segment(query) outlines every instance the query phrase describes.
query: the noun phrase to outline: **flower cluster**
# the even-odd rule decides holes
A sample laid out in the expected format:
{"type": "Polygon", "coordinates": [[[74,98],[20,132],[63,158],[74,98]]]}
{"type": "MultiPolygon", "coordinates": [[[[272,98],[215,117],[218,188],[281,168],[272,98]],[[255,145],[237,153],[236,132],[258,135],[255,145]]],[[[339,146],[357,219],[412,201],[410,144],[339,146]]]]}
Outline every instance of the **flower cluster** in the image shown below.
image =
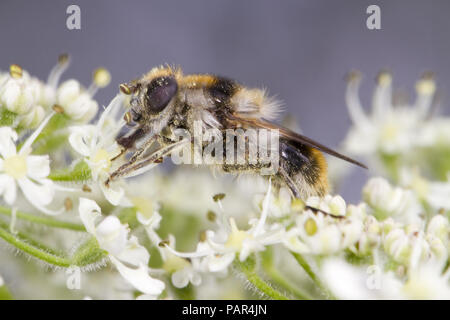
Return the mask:
{"type": "Polygon", "coordinates": [[[288,190],[260,177],[247,177],[236,181],[228,176],[213,177],[211,173],[198,168],[177,167],[170,172],[157,168],[132,179],[119,178],[106,185],[109,176],[127,160],[116,139],[126,121],[120,117],[129,102],[119,93],[97,118],[98,105],[93,96],[97,90],[110,82],[109,72],[101,68],[94,72],[94,83],[86,89],[75,80],[58,82],[70,59],[62,55],[45,84],[16,65],[10,66],[10,72],[0,74],[0,239],[39,262],[25,268],[16,268],[28,262],[1,249],[0,298],[25,296],[32,292],[37,297],[59,297],[95,299],[116,298],[139,299],[254,298],[260,295],[274,299],[355,298],[377,299],[422,298],[450,298],[448,258],[450,253],[450,183],[447,177],[450,163],[443,155],[449,150],[450,134],[445,117],[430,118],[436,88],[433,80],[428,74],[417,83],[417,99],[412,107],[392,96],[390,73],[380,73],[373,100],[373,111],[369,117],[362,108],[357,95],[359,76],[351,75],[347,94],[348,107],[354,124],[344,142],[344,148],[353,155],[366,157],[378,172],[363,186],[361,203],[349,204],[339,195],[294,199],[288,190]],[[27,283],[39,285],[40,291],[24,291],[12,285],[17,272],[23,273],[27,283]],[[65,270],[80,269],[79,290],[70,290],[65,270]],[[42,263],[56,268],[50,275],[43,272],[42,263]],[[43,278],[52,280],[40,285],[43,278]],[[38,226],[46,226],[45,233],[38,226]]]}
{"type": "Polygon", "coordinates": [[[346,95],[347,106],[353,125],[343,143],[343,149],[347,152],[356,156],[364,156],[370,163],[372,168],[376,168],[382,173],[399,182],[401,170],[405,168],[410,171],[416,168],[419,161],[421,171],[432,178],[445,181],[450,168],[444,159],[448,157],[450,146],[450,118],[441,116],[436,118],[438,103],[436,92],[436,84],[431,73],[424,74],[416,84],[416,100],[409,104],[404,94],[394,91],[392,87],[393,78],[390,73],[383,71],[377,76],[377,85],[373,93],[371,113],[367,114],[360,101],[358,92],[361,80],[360,74],[356,72],[350,73],[346,95]]]}

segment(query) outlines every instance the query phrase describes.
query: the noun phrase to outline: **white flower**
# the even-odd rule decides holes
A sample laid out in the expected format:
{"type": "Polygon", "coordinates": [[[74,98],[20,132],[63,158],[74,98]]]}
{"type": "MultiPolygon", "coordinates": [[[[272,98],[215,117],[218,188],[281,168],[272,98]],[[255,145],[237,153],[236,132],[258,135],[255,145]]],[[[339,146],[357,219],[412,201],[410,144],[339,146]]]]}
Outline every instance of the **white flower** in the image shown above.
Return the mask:
{"type": "Polygon", "coordinates": [[[33,82],[29,74],[23,71],[21,77],[15,77],[9,76],[5,82],[0,88],[0,104],[13,113],[21,114],[25,114],[31,110],[34,106],[38,104],[40,96],[40,87],[37,80],[33,82]]]}
{"type": "Polygon", "coordinates": [[[374,299],[401,299],[402,282],[396,278],[393,272],[384,272],[381,266],[376,265],[359,267],[349,264],[342,259],[334,258],[330,258],[325,260],[321,269],[322,278],[324,282],[337,298],[346,300],[347,299],[369,300],[374,299]]]}
{"type": "Polygon", "coordinates": [[[431,233],[426,233],[419,227],[412,225],[408,225],[404,227],[396,227],[387,232],[383,240],[383,245],[385,252],[397,262],[407,266],[413,264],[417,265],[421,262],[426,262],[431,260],[444,261],[447,259],[448,254],[445,246],[441,239],[435,236],[431,233]],[[414,254],[414,250],[419,253],[414,254]]]}
{"type": "Polygon", "coordinates": [[[271,191],[271,183],[269,187],[263,202],[263,206],[260,218],[250,220],[249,223],[251,227],[247,230],[240,230],[237,226],[234,218],[230,218],[223,224],[219,222],[220,229],[216,232],[210,230],[205,233],[206,238],[204,243],[199,243],[195,252],[191,253],[181,253],[176,251],[168,246],[167,247],[172,253],[181,257],[193,259],[198,258],[202,258],[199,264],[202,270],[206,269],[211,272],[224,272],[233,261],[237,254],[240,261],[245,261],[250,254],[264,250],[266,246],[275,244],[282,243],[285,233],[284,227],[275,224],[267,229],[266,220],[268,216],[270,207],[271,191]]]}
{"type": "Polygon", "coordinates": [[[56,186],[51,180],[47,178],[50,172],[49,159],[49,155],[31,155],[31,145],[42,130],[53,114],[51,114],[43,121],[38,129],[33,132],[18,151],[15,143],[18,138],[17,133],[9,127],[0,127],[0,193],[7,204],[12,205],[15,203],[17,196],[17,184],[29,202],[35,207],[41,211],[48,214],[60,214],[64,210],[53,211],[45,207],[52,202],[54,195],[56,186]]]}
{"type": "MultiPolygon", "coordinates": [[[[266,220],[269,214],[271,195],[271,185],[269,182],[269,186],[263,202],[261,215],[259,219],[251,219],[249,223],[251,227],[247,230],[240,230],[237,226],[234,218],[229,218],[227,224],[223,225],[221,230],[217,233],[210,231],[206,233],[206,241],[215,253],[215,257],[221,260],[219,262],[225,262],[222,266],[223,269],[232,262],[237,252],[240,261],[245,261],[249,255],[255,252],[263,251],[267,245],[271,245],[282,242],[285,231],[283,227],[277,225],[273,225],[268,229],[266,225],[266,220]]],[[[211,266],[218,262],[210,255],[211,266]]]]}
{"type": "Polygon", "coordinates": [[[160,207],[158,203],[147,198],[143,197],[137,197],[139,196],[130,198],[131,202],[137,210],[136,215],[137,218],[140,223],[151,230],[158,229],[161,219],[159,212],[160,207]]]}
{"type": "Polygon", "coordinates": [[[165,287],[164,283],[157,279],[152,278],[149,273],[148,263],[150,256],[147,250],[139,244],[137,238],[134,236],[129,237],[129,231],[127,226],[122,224],[116,216],[109,216],[103,219],[100,223],[96,224],[96,220],[101,216],[101,209],[94,201],[84,198],[80,198],[79,212],[80,217],[88,232],[96,238],[100,247],[108,252],[108,256],[119,272],[126,280],[138,290],[146,294],[157,296],[162,293],[165,287]]]}
{"type": "Polygon", "coordinates": [[[449,272],[442,274],[442,264],[429,262],[429,263],[420,264],[419,266],[411,270],[408,275],[408,279],[402,289],[402,293],[406,299],[421,299],[442,300],[450,300],[450,295],[449,272]]]}
{"type": "Polygon", "coordinates": [[[445,251],[444,257],[436,257],[430,254],[427,247],[423,245],[422,238],[423,237],[422,233],[415,233],[417,240],[412,245],[406,283],[403,288],[402,292],[407,299],[450,299],[450,291],[449,278],[450,274],[448,270],[444,273],[443,272],[447,263],[448,256],[445,251]]]}
{"type": "Polygon", "coordinates": [[[413,268],[410,268],[406,275],[399,275],[391,271],[385,271],[382,265],[378,264],[368,266],[358,267],[350,264],[340,259],[327,259],[324,263],[321,269],[323,279],[326,284],[338,298],[345,299],[431,299],[450,299],[449,273],[442,274],[442,264],[433,262],[422,263],[413,268]]]}
{"type": "Polygon", "coordinates": [[[322,254],[332,254],[349,247],[353,246],[361,237],[363,230],[362,214],[358,212],[362,208],[350,207],[347,215],[347,208],[344,200],[339,196],[332,197],[328,195],[322,199],[315,197],[310,197],[307,201],[307,205],[322,210],[328,214],[321,212],[313,212],[313,210],[305,210],[302,214],[297,217],[295,226],[288,231],[284,243],[287,248],[293,251],[301,253],[322,254]]]}
{"type": "Polygon", "coordinates": [[[404,167],[400,171],[400,183],[404,186],[413,189],[418,198],[428,203],[433,209],[437,210],[441,209],[450,210],[450,174],[447,178],[446,182],[429,181],[420,175],[418,168],[413,168],[413,169],[404,167]]]}
{"type": "Polygon", "coordinates": [[[4,286],[5,283],[4,280],[0,274],[0,287],[4,286]]]}
{"type": "Polygon", "coordinates": [[[363,189],[363,197],[366,203],[373,209],[373,213],[378,219],[382,220],[390,216],[392,216],[406,223],[416,223],[421,221],[419,214],[421,213],[422,209],[415,196],[411,190],[406,190],[399,187],[393,187],[384,179],[380,177],[375,178],[371,178],[366,184],[363,189]]]}
{"type": "Polygon", "coordinates": [[[171,235],[169,235],[169,243],[165,246],[159,249],[161,256],[164,262],[163,265],[163,269],[168,272],[171,276],[171,280],[173,285],[178,288],[184,288],[190,283],[196,286],[200,285],[202,280],[199,271],[200,271],[198,266],[199,262],[198,259],[193,259],[190,261],[184,258],[179,257],[171,252],[175,249],[175,238],[171,235]]]}
{"type": "MultiPolygon", "coordinates": [[[[271,199],[270,200],[270,205],[269,212],[270,216],[277,218],[284,217],[292,213],[292,196],[287,188],[281,188],[276,196],[274,193],[270,195],[271,199]]],[[[258,204],[262,202],[264,198],[264,194],[262,195],[257,195],[255,200],[258,204]]]]}
{"type": "Polygon", "coordinates": [[[378,76],[378,84],[373,94],[372,109],[372,113],[368,116],[361,106],[358,94],[360,79],[359,75],[353,74],[350,78],[348,85],[346,96],[346,100],[350,116],[354,124],[347,137],[344,143],[345,149],[349,152],[354,154],[369,155],[378,152],[386,154],[394,154],[403,153],[409,150],[419,143],[420,130],[425,121],[432,103],[435,90],[435,86],[434,81],[430,78],[424,78],[419,81],[417,85],[417,98],[414,106],[408,106],[403,103],[394,104],[392,94],[392,79],[390,74],[383,72],[378,76]]]}
{"type": "Polygon", "coordinates": [[[171,280],[173,285],[178,288],[182,288],[187,286],[190,282],[197,287],[201,282],[201,278],[198,271],[198,259],[193,259],[191,262],[184,258],[179,257],[171,252],[173,251],[168,248],[175,250],[175,238],[170,234],[168,242],[163,248],[159,245],[162,241],[156,231],[159,228],[161,217],[158,211],[159,205],[145,198],[139,197],[130,198],[137,211],[136,215],[138,220],[144,227],[150,240],[156,245],[163,260],[163,269],[171,275],[171,280]]]}
{"type": "Polygon", "coordinates": [[[314,213],[310,210],[306,210],[301,216],[297,218],[296,226],[288,231],[288,235],[284,243],[287,248],[293,251],[301,253],[322,254],[332,254],[354,245],[362,234],[363,224],[359,219],[351,219],[339,221],[334,218],[327,216],[320,212],[314,213]]]}
{"type": "Polygon", "coordinates": [[[446,146],[450,145],[450,118],[446,117],[440,117],[424,123],[417,141],[419,145],[424,147],[433,146],[446,146]]]}
{"type": "Polygon", "coordinates": [[[346,204],[344,199],[340,196],[335,196],[327,195],[322,198],[314,196],[308,198],[306,202],[307,205],[314,208],[319,209],[327,213],[331,214],[335,216],[346,216],[346,204]]]}
{"type": "Polygon", "coordinates": [[[427,228],[427,233],[432,235],[440,239],[445,243],[443,244],[448,244],[449,238],[450,228],[450,224],[448,218],[442,215],[435,215],[429,222],[427,228]]]}
{"type": "Polygon", "coordinates": [[[120,153],[120,147],[114,139],[122,125],[115,122],[115,115],[120,109],[124,97],[118,94],[111,102],[107,108],[103,112],[96,125],[89,125],[75,126],[70,128],[71,133],[69,137],[69,142],[74,150],[83,156],[91,171],[93,181],[98,183],[106,198],[110,202],[115,206],[124,201],[124,189],[120,187],[117,183],[112,183],[109,188],[105,186],[104,182],[108,179],[111,168],[111,159],[120,153]]]}
{"type": "Polygon", "coordinates": [[[372,252],[376,248],[380,245],[382,237],[382,227],[379,221],[375,217],[371,215],[367,215],[363,220],[363,230],[364,230],[357,243],[357,245],[350,249],[354,252],[361,255],[366,255],[372,252]]]}
{"type": "Polygon", "coordinates": [[[41,123],[45,116],[46,112],[44,108],[39,105],[33,107],[28,113],[21,116],[20,118],[19,125],[26,128],[34,128],[38,126],[41,123]]]}
{"type": "Polygon", "coordinates": [[[73,79],[70,79],[61,84],[57,91],[57,103],[63,108],[65,113],[71,118],[75,120],[80,120],[84,122],[90,121],[96,114],[98,109],[98,105],[96,101],[92,99],[90,94],[82,89],[81,84],[77,81],[73,79]]]}

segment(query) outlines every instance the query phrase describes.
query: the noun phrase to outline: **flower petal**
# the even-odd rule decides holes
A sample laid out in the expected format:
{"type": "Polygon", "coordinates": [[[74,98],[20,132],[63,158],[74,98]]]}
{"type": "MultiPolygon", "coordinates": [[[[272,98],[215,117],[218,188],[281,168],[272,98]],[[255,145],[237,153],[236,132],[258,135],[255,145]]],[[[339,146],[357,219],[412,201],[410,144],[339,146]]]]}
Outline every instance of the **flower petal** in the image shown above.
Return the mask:
{"type": "Polygon", "coordinates": [[[45,206],[49,204],[53,200],[54,194],[53,181],[46,179],[39,180],[38,183],[34,182],[28,178],[17,179],[17,181],[23,193],[29,202],[38,206],[45,206]]]}
{"type": "Polygon", "coordinates": [[[148,272],[148,267],[143,264],[140,264],[139,268],[135,269],[130,268],[121,263],[119,260],[112,256],[110,256],[110,261],[114,264],[121,275],[134,287],[138,290],[146,294],[153,295],[160,295],[165,288],[165,284],[161,280],[155,279],[150,276],[148,272]]]}
{"type": "Polygon", "coordinates": [[[90,234],[95,235],[96,233],[95,220],[99,217],[101,216],[101,210],[100,208],[95,201],[85,198],[80,198],[79,203],[79,211],[80,217],[86,229],[90,234]]]}
{"type": "Polygon", "coordinates": [[[26,158],[27,168],[27,174],[30,178],[35,179],[42,179],[47,177],[50,173],[50,160],[48,155],[39,156],[35,155],[31,155],[26,158]]]}
{"type": "Polygon", "coordinates": [[[116,257],[122,261],[130,264],[136,266],[143,264],[147,265],[150,258],[148,251],[143,246],[138,243],[138,239],[134,236],[131,236],[126,245],[125,249],[120,252],[116,257]]]}
{"type": "Polygon", "coordinates": [[[16,183],[14,179],[10,176],[5,174],[1,174],[0,177],[0,195],[2,195],[3,194],[5,201],[8,205],[12,205],[15,202],[16,198],[17,191],[16,190],[16,183]]]}
{"type": "Polygon", "coordinates": [[[127,227],[121,224],[120,220],[115,216],[108,216],[97,226],[96,233],[96,237],[99,243],[100,247],[104,249],[115,256],[121,253],[125,248],[127,244],[128,232],[127,227]]]}
{"type": "Polygon", "coordinates": [[[208,262],[208,267],[210,272],[219,272],[225,270],[233,261],[236,255],[235,252],[231,252],[219,256],[217,255],[211,255],[206,258],[208,262]]]}
{"type": "Polygon", "coordinates": [[[16,146],[14,142],[18,139],[18,135],[17,134],[14,130],[9,127],[0,127],[0,153],[4,159],[5,158],[16,154],[16,146]]]}
{"type": "Polygon", "coordinates": [[[87,125],[83,126],[76,126],[70,128],[71,133],[69,136],[69,142],[73,149],[77,152],[86,157],[91,156],[91,145],[90,141],[91,141],[94,134],[96,128],[91,125],[87,125]]]}
{"type": "Polygon", "coordinates": [[[100,187],[106,199],[112,204],[116,206],[120,204],[124,197],[125,192],[124,192],[123,188],[115,186],[113,184],[108,187],[103,183],[101,181],[100,186],[100,187]]]}

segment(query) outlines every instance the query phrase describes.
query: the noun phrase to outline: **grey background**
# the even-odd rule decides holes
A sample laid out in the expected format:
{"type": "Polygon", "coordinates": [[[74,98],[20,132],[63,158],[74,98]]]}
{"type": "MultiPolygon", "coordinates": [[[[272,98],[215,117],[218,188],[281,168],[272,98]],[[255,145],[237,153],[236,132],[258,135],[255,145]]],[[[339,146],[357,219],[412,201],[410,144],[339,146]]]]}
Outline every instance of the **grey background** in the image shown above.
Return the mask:
{"type": "MultiPolygon", "coordinates": [[[[396,83],[412,94],[415,80],[425,70],[436,71],[441,92],[448,92],[450,85],[450,18],[450,1],[414,1],[410,0],[372,1],[359,0],[345,1],[318,0],[298,1],[266,1],[262,0],[234,1],[195,0],[187,1],[45,1],[1,0],[0,5],[0,69],[6,70],[11,63],[17,63],[35,75],[45,80],[59,53],[69,52],[74,62],[65,77],[75,77],[87,86],[90,82],[92,69],[103,65],[111,71],[113,79],[109,87],[99,92],[96,98],[102,104],[106,104],[115,93],[119,83],[135,78],[154,66],[166,62],[180,65],[186,73],[202,72],[215,73],[234,78],[249,86],[264,86],[284,101],[287,112],[294,114],[305,134],[335,148],[344,137],[350,122],[344,103],[345,75],[350,69],[359,69],[366,75],[362,90],[363,99],[368,108],[374,77],[381,68],[388,68],[394,72],[396,83]],[[382,31],[371,31],[366,28],[366,7],[371,4],[378,4],[381,8],[382,31]],[[71,4],[78,4],[81,8],[82,30],[66,30],[66,7],[71,4]]],[[[351,200],[359,199],[359,190],[366,177],[360,170],[346,180],[343,193],[351,200]]],[[[448,97],[444,96],[444,107],[448,105],[448,97]]]]}

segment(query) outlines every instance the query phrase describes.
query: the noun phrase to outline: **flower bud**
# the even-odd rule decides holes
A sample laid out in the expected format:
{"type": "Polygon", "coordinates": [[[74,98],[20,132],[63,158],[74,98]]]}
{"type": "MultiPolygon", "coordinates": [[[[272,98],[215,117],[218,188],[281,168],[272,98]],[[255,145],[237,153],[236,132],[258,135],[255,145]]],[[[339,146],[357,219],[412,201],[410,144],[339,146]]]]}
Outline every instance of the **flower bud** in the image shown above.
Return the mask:
{"type": "Polygon", "coordinates": [[[33,107],[31,111],[21,117],[19,124],[21,126],[25,128],[35,128],[41,123],[45,116],[45,112],[44,108],[38,105],[38,106],[33,107]]]}
{"type": "Polygon", "coordinates": [[[16,78],[10,77],[6,82],[0,89],[0,104],[10,111],[14,113],[20,114],[24,114],[28,112],[37,104],[39,99],[40,93],[39,87],[35,81],[31,81],[29,75],[25,71],[20,78],[16,78]]]}
{"type": "Polygon", "coordinates": [[[66,115],[75,120],[86,122],[90,121],[96,114],[98,109],[98,105],[96,101],[92,100],[90,95],[82,89],[81,84],[77,81],[72,79],[65,82],[58,88],[57,93],[57,103],[63,108],[66,115]]]}

